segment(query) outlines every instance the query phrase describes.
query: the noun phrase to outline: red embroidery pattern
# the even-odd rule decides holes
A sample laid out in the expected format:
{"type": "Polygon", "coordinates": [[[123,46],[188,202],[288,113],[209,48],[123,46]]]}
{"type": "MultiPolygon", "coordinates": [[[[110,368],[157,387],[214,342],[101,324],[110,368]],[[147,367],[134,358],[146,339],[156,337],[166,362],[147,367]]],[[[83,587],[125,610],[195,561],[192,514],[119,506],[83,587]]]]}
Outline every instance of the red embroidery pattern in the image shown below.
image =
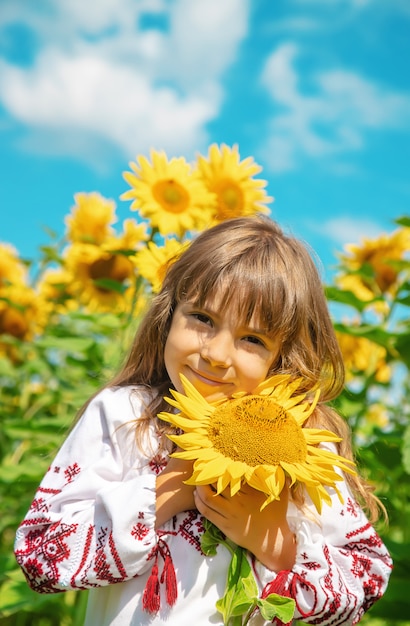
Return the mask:
{"type": "Polygon", "coordinates": [[[157,454],[150,460],[149,465],[151,470],[157,475],[161,473],[166,466],[168,462],[168,459],[159,454],[157,454]]]}
{"type": "Polygon", "coordinates": [[[95,528],[92,524],[88,530],[86,540],[84,547],[82,556],[79,567],[73,576],[71,580],[71,584],[73,588],[86,589],[87,587],[86,580],[84,576],[80,578],[80,572],[84,567],[89,555],[93,536],[95,528]],[[82,583],[79,586],[76,582],[78,577],[82,583]]]}
{"type": "Polygon", "coordinates": [[[77,463],[73,463],[75,464],[68,466],[64,472],[64,473],[67,483],[71,483],[75,477],[76,476],[81,472],[80,468],[77,463]]]}
{"type": "Polygon", "coordinates": [[[137,540],[141,541],[147,536],[149,532],[149,528],[145,525],[139,522],[138,523],[134,525],[131,531],[131,535],[137,539],[137,540]]]}
{"type": "Polygon", "coordinates": [[[48,512],[49,508],[45,501],[42,497],[38,497],[40,498],[35,498],[30,506],[30,511],[43,512],[43,513],[48,512]]]}
{"type": "MultiPolygon", "coordinates": [[[[363,526],[347,533],[346,538],[347,542],[344,547],[339,548],[340,555],[347,559],[346,569],[350,561],[350,571],[355,578],[362,581],[358,589],[362,587],[364,598],[358,597],[348,588],[340,570],[335,564],[326,545],[323,546],[324,563],[308,561],[306,552],[300,555],[303,560],[303,567],[307,570],[316,570],[323,568],[324,574],[319,585],[316,589],[307,579],[307,572],[299,573],[287,571],[279,572],[275,579],[264,588],[262,597],[275,593],[294,598],[296,603],[296,613],[295,618],[305,620],[310,624],[323,624],[335,626],[338,624],[349,623],[355,624],[382,594],[385,579],[372,571],[373,563],[379,559],[384,558],[386,565],[390,565],[390,558],[386,550],[383,557],[380,551],[383,547],[382,541],[368,522],[363,526]],[[324,598],[319,606],[319,591],[321,591],[320,597],[324,598]],[[309,606],[309,611],[304,610],[303,606],[309,606]]],[[[347,512],[355,517],[356,506],[347,512]]],[[[282,623],[274,620],[274,624],[278,626],[282,623]]]]}
{"type": "Polygon", "coordinates": [[[97,544],[95,562],[93,569],[98,580],[106,581],[107,583],[112,584],[124,581],[127,577],[126,571],[120,559],[112,536],[112,532],[107,528],[100,528],[97,535],[97,544]],[[109,550],[107,552],[111,555],[117,570],[117,575],[112,572],[112,568],[107,557],[106,546],[109,550]]]}
{"type": "Polygon", "coordinates": [[[350,498],[347,498],[346,507],[346,511],[352,515],[354,517],[358,517],[359,511],[358,505],[350,498]]]}
{"type": "Polygon", "coordinates": [[[203,521],[201,516],[196,510],[192,510],[187,512],[186,516],[183,520],[178,529],[178,534],[187,541],[199,552],[201,552],[200,538],[204,531],[203,521]]]}
{"type": "MultiPolygon", "coordinates": [[[[65,560],[69,557],[70,552],[65,540],[73,533],[77,530],[77,524],[54,523],[49,526],[47,534],[41,529],[34,529],[28,532],[25,538],[25,548],[22,550],[16,550],[16,558],[20,565],[24,564],[26,577],[31,588],[41,593],[48,593],[61,590],[55,585],[59,578],[58,564],[65,560]],[[29,564],[28,570],[26,564],[29,564]]],[[[36,520],[31,520],[27,525],[36,525],[36,520]]],[[[44,525],[44,518],[42,522],[44,525]]]]}

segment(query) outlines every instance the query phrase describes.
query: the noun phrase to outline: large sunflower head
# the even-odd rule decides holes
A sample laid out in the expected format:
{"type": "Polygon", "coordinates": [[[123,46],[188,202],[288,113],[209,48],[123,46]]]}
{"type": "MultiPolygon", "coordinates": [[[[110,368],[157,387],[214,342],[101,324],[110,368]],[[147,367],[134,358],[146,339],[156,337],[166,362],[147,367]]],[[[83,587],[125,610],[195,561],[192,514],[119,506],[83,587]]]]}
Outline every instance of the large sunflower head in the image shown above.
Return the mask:
{"type": "Polygon", "coordinates": [[[354,474],[352,462],[330,451],[318,447],[319,443],[340,441],[339,437],[330,431],[302,426],[312,413],[318,400],[319,392],[310,401],[305,393],[297,393],[303,381],[284,375],[277,375],[268,379],[251,395],[238,393],[231,399],[211,404],[206,401],[186,378],[181,376],[185,395],[173,390],[168,402],[179,410],[178,414],[164,412],[159,414],[160,418],[171,423],[184,433],[168,436],[182,451],[174,452],[175,457],[188,460],[194,460],[193,473],[187,483],[196,485],[215,484],[218,494],[230,486],[231,496],[238,492],[243,482],[267,495],[264,506],[279,498],[286,481],[303,483],[319,513],[323,502],[331,504],[331,498],[325,486],[333,488],[342,500],[336,484],[342,477],[335,467],[354,474]]]}
{"type": "Polygon", "coordinates": [[[259,174],[262,168],[254,162],[253,158],[249,157],[241,161],[237,145],[230,148],[224,144],[220,147],[214,144],[209,147],[208,157],[199,156],[197,163],[198,173],[204,181],[207,188],[215,195],[213,217],[217,223],[231,218],[250,215],[260,212],[269,213],[266,205],[274,200],[265,192],[266,181],[256,178],[255,175],[259,174]]]}
{"type": "Polygon", "coordinates": [[[152,226],[158,229],[163,236],[175,232],[179,237],[187,231],[204,227],[210,220],[209,206],[213,203],[213,196],[206,188],[202,180],[193,175],[191,166],[183,157],[168,160],[165,153],[152,151],[151,156],[152,164],[143,156],[137,157],[137,162],[130,162],[131,172],[124,172],[124,178],[132,188],[121,195],[121,199],[132,199],[131,210],[138,210],[141,216],[150,220],[152,226]]]}

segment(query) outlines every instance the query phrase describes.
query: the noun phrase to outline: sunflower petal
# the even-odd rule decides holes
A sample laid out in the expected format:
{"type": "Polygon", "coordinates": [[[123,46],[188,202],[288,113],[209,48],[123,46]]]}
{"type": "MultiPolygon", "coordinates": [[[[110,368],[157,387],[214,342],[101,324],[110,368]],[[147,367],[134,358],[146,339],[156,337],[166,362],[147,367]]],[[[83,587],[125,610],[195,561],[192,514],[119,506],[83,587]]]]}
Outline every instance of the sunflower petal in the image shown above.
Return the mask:
{"type": "Polygon", "coordinates": [[[208,448],[212,447],[212,444],[206,436],[196,432],[194,436],[191,432],[179,435],[169,435],[168,438],[175,443],[184,450],[191,450],[204,448],[208,448]]]}

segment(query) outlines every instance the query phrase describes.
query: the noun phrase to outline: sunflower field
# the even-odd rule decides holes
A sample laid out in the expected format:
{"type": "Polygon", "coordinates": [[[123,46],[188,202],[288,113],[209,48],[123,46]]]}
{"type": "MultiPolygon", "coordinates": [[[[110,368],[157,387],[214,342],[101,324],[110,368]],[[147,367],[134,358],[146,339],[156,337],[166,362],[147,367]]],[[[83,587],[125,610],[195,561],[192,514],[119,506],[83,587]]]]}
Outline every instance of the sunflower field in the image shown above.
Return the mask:
{"type": "MultiPolygon", "coordinates": [[[[163,152],[152,152],[149,158],[139,155],[123,176],[129,187],[121,197],[137,215],[118,224],[115,202],[96,193],[76,193],[73,206],[66,217],[63,238],[48,230],[49,244],[38,249],[38,258],[30,262],[22,259],[11,243],[0,243],[0,622],[0,626],[77,626],[83,622],[87,592],[39,595],[29,589],[13,555],[14,535],[34,496],[36,488],[84,402],[114,374],[120,364],[151,295],[158,290],[169,262],[182,250],[196,232],[234,216],[269,213],[266,182],[258,177],[261,170],[252,157],[241,160],[237,147],[211,145],[207,156],[199,156],[193,165],[182,157],[168,159],[163,152]]],[[[357,460],[387,509],[389,523],[381,521],[377,529],[393,556],[394,568],[386,595],[364,616],[363,623],[373,626],[410,624],[410,340],[410,216],[401,216],[392,223],[392,232],[345,247],[338,255],[338,267],[331,284],[324,285],[347,369],[346,389],[337,401],[337,409],[347,418],[352,430],[357,460]]]]}

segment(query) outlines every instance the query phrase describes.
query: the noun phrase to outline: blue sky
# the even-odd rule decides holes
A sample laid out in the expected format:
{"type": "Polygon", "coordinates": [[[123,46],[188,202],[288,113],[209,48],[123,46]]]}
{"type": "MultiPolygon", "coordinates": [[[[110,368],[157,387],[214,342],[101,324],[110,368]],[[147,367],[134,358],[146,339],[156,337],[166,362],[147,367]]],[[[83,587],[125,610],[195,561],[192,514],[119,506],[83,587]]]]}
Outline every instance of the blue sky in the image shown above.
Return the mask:
{"type": "Polygon", "coordinates": [[[136,215],[119,196],[128,187],[121,175],[138,153],[148,155],[150,148],[165,149],[169,157],[182,155],[191,161],[197,152],[205,154],[210,143],[238,144],[242,159],[251,155],[263,166],[262,176],[269,181],[268,193],[276,198],[270,215],[316,249],[328,273],[336,262],[335,254],[346,243],[394,230],[393,218],[410,213],[410,0],[98,0],[98,4],[80,0],[0,0],[0,180],[1,240],[14,244],[23,258],[35,258],[39,246],[49,242],[44,225],[63,235],[65,217],[72,206],[74,193],[96,191],[116,201],[119,219],[136,215]]]}

